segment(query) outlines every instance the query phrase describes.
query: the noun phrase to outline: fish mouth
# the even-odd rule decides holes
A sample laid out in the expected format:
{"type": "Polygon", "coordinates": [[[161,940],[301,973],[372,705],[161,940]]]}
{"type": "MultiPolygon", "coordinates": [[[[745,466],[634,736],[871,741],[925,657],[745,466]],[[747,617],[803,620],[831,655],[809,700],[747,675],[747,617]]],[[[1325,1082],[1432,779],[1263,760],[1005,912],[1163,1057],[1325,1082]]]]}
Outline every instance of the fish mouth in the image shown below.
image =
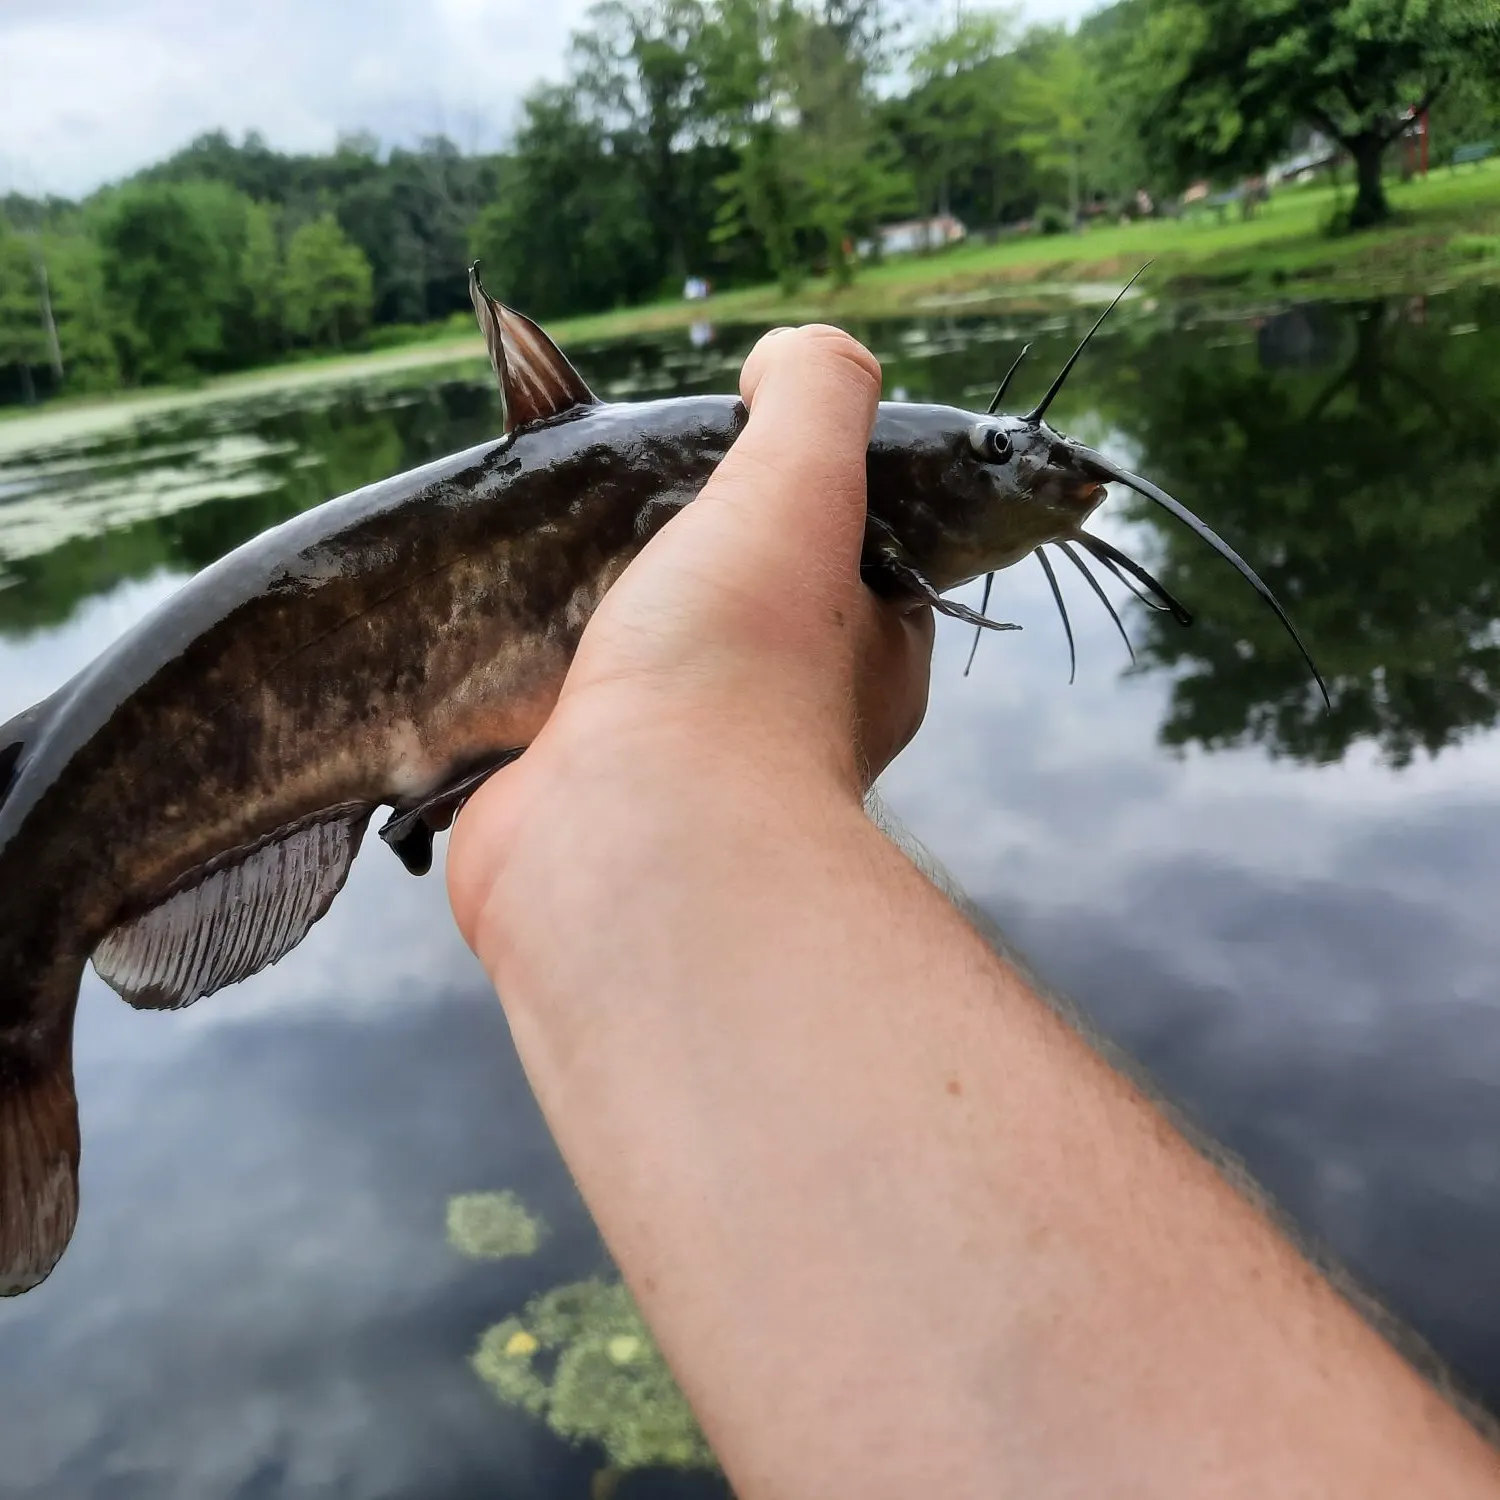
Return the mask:
{"type": "Polygon", "coordinates": [[[1090,514],[1108,497],[1106,485],[1093,478],[1074,478],[1070,477],[1060,482],[1059,489],[1062,502],[1071,509],[1079,511],[1083,518],[1090,514]]]}

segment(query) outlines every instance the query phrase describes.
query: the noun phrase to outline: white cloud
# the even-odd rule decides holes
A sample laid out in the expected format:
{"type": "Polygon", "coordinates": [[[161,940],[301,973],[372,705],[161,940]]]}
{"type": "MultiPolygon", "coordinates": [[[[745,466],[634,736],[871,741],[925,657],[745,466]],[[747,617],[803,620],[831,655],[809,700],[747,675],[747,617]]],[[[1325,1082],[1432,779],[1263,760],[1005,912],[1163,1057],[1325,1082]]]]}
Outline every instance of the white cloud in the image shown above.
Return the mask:
{"type": "MultiPolygon", "coordinates": [[[[0,189],[79,195],[168,154],[202,132],[221,127],[236,136],[255,128],[281,149],[327,150],[341,133],[366,128],[387,142],[407,142],[443,130],[468,149],[492,147],[504,139],[520,96],[540,78],[560,76],[568,35],[582,20],[589,0],[562,0],[542,7],[517,0],[390,0],[374,6],[354,0],[259,0],[253,5],[225,0],[63,0],[51,5],[13,0],[0,17],[0,189]]],[[[1039,0],[1028,9],[1036,18],[1075,18],[1090,8],[1089,0],[1039,0]]]]}

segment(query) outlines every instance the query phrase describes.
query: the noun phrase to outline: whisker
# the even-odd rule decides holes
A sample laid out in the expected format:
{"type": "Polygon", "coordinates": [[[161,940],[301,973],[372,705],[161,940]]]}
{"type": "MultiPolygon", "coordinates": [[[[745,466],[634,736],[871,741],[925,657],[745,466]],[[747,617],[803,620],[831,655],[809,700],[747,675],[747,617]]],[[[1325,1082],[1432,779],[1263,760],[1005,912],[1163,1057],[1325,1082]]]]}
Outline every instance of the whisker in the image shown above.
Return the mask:
{"type": "Polygon", "coordinates": [[[1132,643],[1114,604],[1073,546],[1069,542],[1063,541],[1056,544],[1080,572],[1108,612],[1129,654],[1132,664],[1137,661],[1132,643]]]}
{"type": "Polygon", "coordinates": [[[996,392],[987,409],[987,414],[992,415],[996,412],[1013,378],[1032,346],[1029,341],[1022,348],[1011,366],[1003,378],[996,392]]]}
{"type": "MultiPolygon", "coordinates": [[[[986,575],[981,604],[979,612],[981,616],[986,615],[995,574],[992,572],[986,575]]],[[[966,665],[963,674],[965,678],[969,675],[983,630],[983,626],[976,625],[974,638],[966,665]]]]}
{"type": "Polygon", "coordinates": [[[1150,595],[1136,582],[1106,558],[1097,556],[1095,560],[1101,563],[1112,576],[1125,587],[1136,600],[1155,613],[1173,613],[1168,607],[1150,595]]]}
{"type": "Polygon", "coordinates": [[[1232,566],[1273,611],[1291,638],[1311,673],[1330,711],[1332,706],[1327,687],[1311,655],[1288,615],[1272,591],[1240,554],[1190,510],[1154,483],[1115,465],[1094,450],[1078,445],[1071,445],[1073,457],[1100,479],[1122,483],[1165,510],[1232,566]]]}
{"type": "Polygon", "coordinates": [[[1042,549],[1038,547],[1034,552],[1046,576],[1061,617],[1070,653],[1070,671],[1069,686],[1073,685],[1076,679],[1076,648],[1070,619],[1055,571],[1042,549]]]}
{"type": "Polygon", "coordinates": [[[1101,538],[1087,533],[1079,533],[1077,539],[1085,549],[1119,576],[1122,569],[1143,586],[1160,602],[1154,607],[1166,609],[1181,626],[1192,625],[1193,615],[1168,590],[1141,565],[1101,538]]]}
{"type": "Polygon", "coordinates": [[[1130,279],[1110,303],[1067,361],[1040,403],[1024,419],[1030,423],[1039,422],[1062,387],[1082,353],[1105,320],[1152,262],[1147,261],[1130,279]]]}

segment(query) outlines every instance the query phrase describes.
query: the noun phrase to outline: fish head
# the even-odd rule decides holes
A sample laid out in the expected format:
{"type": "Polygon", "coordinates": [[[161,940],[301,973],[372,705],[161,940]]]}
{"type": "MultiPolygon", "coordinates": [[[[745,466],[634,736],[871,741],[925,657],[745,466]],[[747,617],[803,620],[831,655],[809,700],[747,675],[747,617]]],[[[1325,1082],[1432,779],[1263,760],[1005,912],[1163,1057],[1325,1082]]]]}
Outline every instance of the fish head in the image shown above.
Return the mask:
{"type": "Polygon", "coordinates": [[[950,566],[961,565],[969,578],[1010,567],[1043,545],[1077,538],[1084,523],[1107,498],[1108,491],[1097,468],[1083,456],[1088,453],[1042,421],[1032,423],[1017,415],[970,415],[963,437],[968,449],[967,464],[974,472],[970,483],[984,494],[972,513],[965,557],[962,539],[956,537],[950,566]]]}
{"type": "Polygon", "coordinates": [[[1302,640],[1271,590],[1243,558],[1187,507],[1154,483],[1054,429],[1038,409],[1024,415],[970,413],[959,408],[882,403],[872,438],[868,469],[871,527],[939,595],[981,576],[997,574],[1049,546],[1077,544],[1124,582],[1139,584],[1147,600],[1187,625],[1192,616],[1158,580],[1108,542],[1085,531],[1084,523],[1107,498],[1109,483],[1117,483],[1141,495],[1182,523],[1238,572],[1273,610],[1300,651],[1326,701],[1328,691],[1302,640]]]}
{"type": "Polygon", "coordinates": [[[1013,566],[1041,546],[1074,538],[1109,493],[1091,455],[1043,422],[1031,423],[1021,416],[977,414],[952,407],[900,407],[893,404],[877,420],[870,465],[870,512],[896,535],[913,562],[942,591],[979,576],[1013,566]]]}

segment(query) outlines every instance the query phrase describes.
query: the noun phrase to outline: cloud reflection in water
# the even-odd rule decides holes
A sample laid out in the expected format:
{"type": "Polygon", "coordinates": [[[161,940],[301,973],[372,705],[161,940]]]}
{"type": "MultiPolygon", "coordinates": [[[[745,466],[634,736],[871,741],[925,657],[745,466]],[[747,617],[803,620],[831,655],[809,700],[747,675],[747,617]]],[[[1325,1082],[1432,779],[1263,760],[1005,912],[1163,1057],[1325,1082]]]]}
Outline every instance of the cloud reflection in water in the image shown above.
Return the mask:
{"type": "MultiPolygon", "coordinates": [[[[0,1496],[31,1500],[335,1494],[358,1499],[584,1493],[592,1465],[491,1400],[466,1363],[480,1334],[542,1290],[599,1270],[602,1250],[532,1102],[493,998],[453,927],[438,875],[414,882],[372,837],[342,897],[301,947],[275,968],[180,1015],[135,1015],[89,976],[76,1044],[84,1129],[83,1212],[75,1244],[43,1289],[0,1308],[0,1496]],[[553,1230],[536,1258],[476,1266],[445,1245],[445,1206],[452,1193],[514,1187],[553,1230]]],[[[1500,738],[1485,732],[1400,770],[1359,741],[1333,766],[1269,760],[1260,749],[1163,751],[1158,736],[1173,707],[1170,671],[1122,675],[1120,646],[1102,610],[1075,608],[1080,679],[1068,689],[1065,649],[1041,573],[1021,568],[1001,577],[995,609],[1028,629],[984,644],[966,681],[967,632],[942,628],[928,725],[885,779],[886,799],[1031,959],[1242,1155],[1284,1203],[1500,1405],[1500,1315],[1493,1270],[1500,1233],[1500,926],[1492,918],[1500,864],[1491,811],[1500,785],[1500,738]]],[[[152,559],[210,545],[220,521],[193,513],[207,531],[142,538],[136,579],[74,603],[66,589],[108,573],[109,558],[86,549],[36,564],[0,633],[0,719],[51,690],[175,585],[152,559]]],[[[411,463],[451,441],[430,403],[397,446],[411,463]]],[[[1109,507],[1099,529],[1121,544],[1153,545],[1109,507]]],[[[1206,575],[1191,599],[1208,620],[1226,607],[1206,575]]],[[[923,395],[933,359],[899,374],[923,395]]],[[[347,417],[367,434],[374,409],[347,417]]],[[[462,422],[484,418],[471,396],[462,422]]]]}

